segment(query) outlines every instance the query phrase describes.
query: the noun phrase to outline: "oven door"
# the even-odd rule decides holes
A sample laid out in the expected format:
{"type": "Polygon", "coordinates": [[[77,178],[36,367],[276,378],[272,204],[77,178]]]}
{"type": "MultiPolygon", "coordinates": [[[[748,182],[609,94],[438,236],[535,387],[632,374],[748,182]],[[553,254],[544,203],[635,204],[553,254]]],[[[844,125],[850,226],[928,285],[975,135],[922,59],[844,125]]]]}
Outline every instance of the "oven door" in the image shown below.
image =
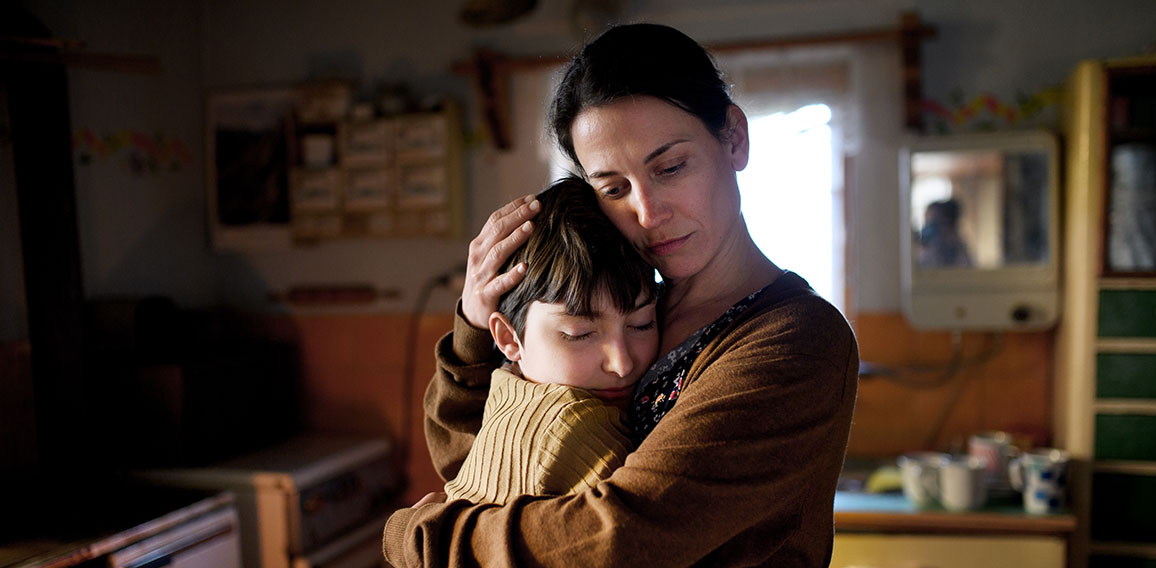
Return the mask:
{"type": "Polygon", "coordinates": [[[230,507],[203,516],[173,528],[109,555],[108,568],[157,568],[162,566],[172,568],[241,568],[240,543],[236,510],[230,507]]]}
{"type": "Polygon", "coordinates": [[[389,516],[383,516],[349,531],[341,537],[334,540],[304,556],[294,557],[291,568],[388,568],[382,553],[382,543],[383,529],[389,516]]]}

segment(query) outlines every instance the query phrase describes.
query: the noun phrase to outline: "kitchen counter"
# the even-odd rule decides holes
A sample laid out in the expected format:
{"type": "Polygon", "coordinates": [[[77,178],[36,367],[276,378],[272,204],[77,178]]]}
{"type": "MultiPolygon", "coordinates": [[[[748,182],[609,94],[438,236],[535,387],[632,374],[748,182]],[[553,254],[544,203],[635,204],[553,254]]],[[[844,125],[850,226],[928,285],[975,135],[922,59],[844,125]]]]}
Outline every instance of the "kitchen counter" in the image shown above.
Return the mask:
{"type": "Polygon", "coordinates": [[[1032,515],[1024,512],[1020,494],[990,496],[987,506],[977,510],[961,512],[948,511],[937,505],[926,508],[916,508],[899,492],[871,493],[837,491],[835,501],[835,526],[837,532],[878,532],[1024,535],[1028,534],[1061,536],[1067,538],[1076,528],[1075,515],[1069,511],[1058,514],[1032,515]]]}
{"type": "Polygon", "coordinates": [[[1022,535],[1059,536],[1066,540],[1076,529],[1076,516],[1070,511],[1049,515],[1030,515],[1025,512],[1022,505],[1022,495],[1006,487],[990,490],[987,504],[978,510],[959,512],[949,511],[936,504],[921,509],[910,503],[898,489],[875,493],[867,491],[869,478],[882,468],[895,466],[895,458],[863,458],[847,457],[837,488],[834,507],[836,532],[861,532],[927,534],[1022,535]]]}
{"type": "Polygon", "coordinates": [[[0,567],[41,568],[60,568],[74,566],[99,558],[172,529],[209,513],[232,506],[233,494],[146,487],[112,485],[90,486],[86,492],[76,488],[34,489],[13,497],[16,505],[4,508],[0,524],[0,567]]]}
{"type": "Polygon", "coordinates": [[[1050,515],[1031,515],[1024,512],[1020,494],[991,495],[986,506],[977,510],[961,512],[948,511],[937,505],[925,508],[916,508],[900,492],[870,493],[851,491],[837,491],[835,501],[835,536],[831,567],[846,568],[869,566],[933,566],[938,568],[1053,568],[1067,566],[1069,551],[1069,542],[1076,528],[1075,515],[1068,511],[1050,515]]]}

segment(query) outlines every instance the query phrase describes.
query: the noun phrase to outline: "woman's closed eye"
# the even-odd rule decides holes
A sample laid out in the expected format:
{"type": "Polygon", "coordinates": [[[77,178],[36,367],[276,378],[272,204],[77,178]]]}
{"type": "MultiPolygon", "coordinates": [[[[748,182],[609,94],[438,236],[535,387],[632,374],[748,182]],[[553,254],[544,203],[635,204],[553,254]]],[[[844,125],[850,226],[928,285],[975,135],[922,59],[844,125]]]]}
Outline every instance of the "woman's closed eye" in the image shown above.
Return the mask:
{"type": "Polygon", "coordinates": [[[686,161],[685,160],[670,164],[664,165],[656,170],[656,175],[661,177],[666,176],[671,176],[676,174],[686,166],[686,161]]]}
{"type": "Polygon", "coordinates": [[[622,196],[625,192],[625,186],[621,184],[611,184],[598,189],[599,196],[605,199],[615,199],[622,196]]]}

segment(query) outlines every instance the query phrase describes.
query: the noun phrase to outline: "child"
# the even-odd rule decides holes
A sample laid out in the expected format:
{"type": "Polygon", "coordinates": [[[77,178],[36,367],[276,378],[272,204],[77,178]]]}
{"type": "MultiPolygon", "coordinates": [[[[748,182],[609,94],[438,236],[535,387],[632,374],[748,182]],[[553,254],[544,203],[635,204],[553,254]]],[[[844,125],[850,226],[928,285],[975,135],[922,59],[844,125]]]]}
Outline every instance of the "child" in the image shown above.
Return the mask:
{"type": "Polygon", "coordinates": [[[623,415],[635,385],[657,356],[658,341],[655,273],[598,208],[594,190],[585,181],[572,177],[561,180],[537,196],[542,208],[528,242],[511,256],[502,272],[525,261],[527,271],[523,281],[500,299],[499,311],[491,314],[488,328],[508,364],[494,371],[480,430],[456,478],[445,485],[448,498],[502,504],[521,494],[566,494],[592,487],[621,465],[632,447],[623,415]]]}

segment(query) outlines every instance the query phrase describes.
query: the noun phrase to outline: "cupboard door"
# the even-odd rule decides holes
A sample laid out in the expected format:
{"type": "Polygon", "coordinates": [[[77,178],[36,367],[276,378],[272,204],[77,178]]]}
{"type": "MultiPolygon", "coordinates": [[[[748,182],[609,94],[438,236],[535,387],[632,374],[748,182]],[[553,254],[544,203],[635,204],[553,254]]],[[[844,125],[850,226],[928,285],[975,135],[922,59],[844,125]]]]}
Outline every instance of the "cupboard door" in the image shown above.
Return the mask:
{"type": "Polygon", "coordinates": [[[985,568],[1052,568],[1065,565],[1066,540],[1057,536],[1017,535],[999,536],[922,535],[903,534],[837,533],[834,540],[832,559],[830,563],[831,568],[880,567],[972,568],[979,566],[985,568]]]}
{"type": "Polygon", "coordinates": [[[1156,290],[1117,290],[1113,289],[1100,291],[1099,306],[1098,333],[1100,337],[1156,337],[1156,290]]]}
{"type": "Polygon", "coordinates": [[[1156,543],[1156,504],[1156,476],[1101,472],[1094,474],[1092,483],[1091,534],[1094,541],[1119,542],[1156,543]]]}
{"type": "Polygon", "coordinates": [[[1097,414],[1095,421],[1095,458],[1103,460],[1156,460],[1156,415],[1132,414],[1103,414],[1097,414]]]}
{"type": "Polygon", "coordinates": [[[1156,558],[1134,557],[1129,557],[1116,555],[1094,554],[1089,560],[1089,568],[1156,568],[1156,558]]]}
{"type": "Polygon", "coordinates": [[[1156,399],[1156,354],[1124,353],[1099,353],[1096,357],[1096,398],[1138,399],[1151,398],[1156,399]]]}

